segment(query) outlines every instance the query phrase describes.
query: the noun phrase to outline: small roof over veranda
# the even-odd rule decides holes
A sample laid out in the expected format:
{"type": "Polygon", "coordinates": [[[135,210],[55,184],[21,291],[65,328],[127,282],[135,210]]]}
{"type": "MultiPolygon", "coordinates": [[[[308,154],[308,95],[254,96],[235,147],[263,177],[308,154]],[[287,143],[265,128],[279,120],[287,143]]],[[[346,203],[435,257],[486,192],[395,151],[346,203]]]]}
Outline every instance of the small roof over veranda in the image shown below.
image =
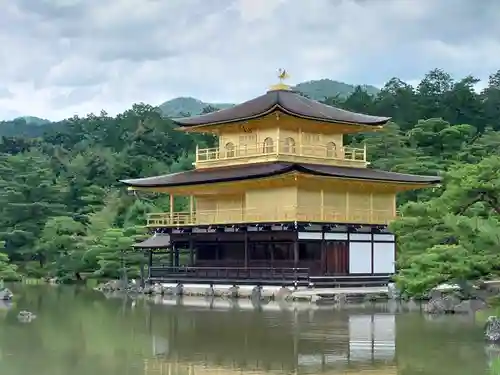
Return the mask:
{"type": "Polygon", "coordinates": [[[166,248],[170,247],[170,236],[167,234],[161,234],[155,233],[153,236],[141,242],[131,245],[136,249],[153,249],[166,248]]]}

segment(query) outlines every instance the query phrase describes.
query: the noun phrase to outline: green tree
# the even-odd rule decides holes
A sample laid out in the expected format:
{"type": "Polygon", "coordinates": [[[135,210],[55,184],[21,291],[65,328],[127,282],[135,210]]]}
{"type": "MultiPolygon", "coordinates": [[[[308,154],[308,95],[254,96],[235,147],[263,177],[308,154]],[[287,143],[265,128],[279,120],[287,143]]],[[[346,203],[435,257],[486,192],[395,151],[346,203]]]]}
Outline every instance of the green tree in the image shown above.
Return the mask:
{"type": "Polygon", "coordinates": [[[397,280],[409,294],[422,294],[440,282],[467,279],[487,278],[500,272],[500,203],[498,199],[500,195],[500,176],[498,172],[500,165],[500,157],[493,156],[483,159],[479,164],[456,165],[445,176],[445,186],[441,195],[426,202],[410,203],[402,207],[402,218],[392,223],[391,228],[398,237],[399,249],[399,266],[401,270],[397,280]]]}
{"type": "Polygon", "coordinates": [[[82,223],[75,221],[72,217],[57,216],[48,220],[45,225],[37,244],[37,253],[41,267],[44,267],[47,263],[51,265],[50,269],[54,276],[64,277],[66,275],[72,275],[78,278],[77,273],[81,270],[80,265],[78,251],[80,242],[85,233],[85,227],[82,223]]]}
{"type": "MultiPolygon", "coordinates": [[[[17,271],[17,266],[9,262],[9,258],[7,254],[0,252],[0,281],[18,281],[21,277],[17,271]]],[[[0,248],[3,248],[5,246],[5,242],[0,242],[0,248]]]]}
{"type": "Polygon", "coordinates": [[[65,214],[66,208],[62,191],[62,187],[58,185],[50,166],[50,159],[35,150],[28,153],[22,154],[0,156],[0,219],[1,237],[6,243],[6,251],[12,260],[30,259],[34,254],[34,245],[46,222],[52,216],[65,214]]]}

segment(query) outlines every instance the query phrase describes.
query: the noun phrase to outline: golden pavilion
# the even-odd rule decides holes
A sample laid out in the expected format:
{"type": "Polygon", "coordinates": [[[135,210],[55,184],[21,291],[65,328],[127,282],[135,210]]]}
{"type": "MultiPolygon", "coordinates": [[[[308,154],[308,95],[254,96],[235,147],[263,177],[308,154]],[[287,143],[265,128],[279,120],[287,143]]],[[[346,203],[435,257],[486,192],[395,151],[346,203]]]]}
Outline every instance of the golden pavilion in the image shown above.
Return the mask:
{"type": "Polygon", "coordinates": [[[202,115],[173,120],[183,132],[212,134],[218,137],[218,146],[214,148],[197,148],[194,169],[178,173],[123,181],[132,190],[168,194],[170,198],[170,212],[149,214],[147,225],[155,235],[135,247],[149,250],[150,257],[150,280],[168,282],[210,282],[247,283],[336,285],[343,283],[386,282],[395,271],[395,236],[388,231],[388,224],[396,218],[396,196],[398,192],[428,187],[441,181],[439,177],[396,173],[368,168],[366,148],[354,148],[344,144],[344,135],[379,130],[391,119],[346,111],[309,99],[294,91],[282,81],[264,94],[234,107],[202,115]],[[169,265],[155,267],[152,263],[153,253],[159,249],[170,253],[169,265]],[[174,210],[174,197],[186,197],[190,207],[181,213],[174,210]]]}

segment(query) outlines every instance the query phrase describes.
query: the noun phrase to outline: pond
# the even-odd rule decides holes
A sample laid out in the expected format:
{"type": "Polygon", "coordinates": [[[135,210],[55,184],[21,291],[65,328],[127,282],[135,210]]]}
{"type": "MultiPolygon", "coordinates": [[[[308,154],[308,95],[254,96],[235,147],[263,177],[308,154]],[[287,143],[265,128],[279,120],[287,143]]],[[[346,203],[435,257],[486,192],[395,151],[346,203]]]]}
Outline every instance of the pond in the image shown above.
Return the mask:
{"type": "Polygon", "coordinates": [[[20,286],[13,288],[17,298],[14,305],[0,305],[0,375],[132,375],[221,374],[230,375],[239,373],[266,374],[330,374],[479,375],[488,373],[488,349],[483,340],[481,327],[469,317],[449,316],[430,319],[417,312],[395,314],[385,305],[374,305],[337,310],[330,306],[319,307],[307,304],[253,304],[249,301],[232,302],[194,299],[154,301],[108,298],[99,293],[74,287],[20,286]],[[19,310],[29,310],[38,316],[30,323],[20,323],[17,318],[19,310]]]}

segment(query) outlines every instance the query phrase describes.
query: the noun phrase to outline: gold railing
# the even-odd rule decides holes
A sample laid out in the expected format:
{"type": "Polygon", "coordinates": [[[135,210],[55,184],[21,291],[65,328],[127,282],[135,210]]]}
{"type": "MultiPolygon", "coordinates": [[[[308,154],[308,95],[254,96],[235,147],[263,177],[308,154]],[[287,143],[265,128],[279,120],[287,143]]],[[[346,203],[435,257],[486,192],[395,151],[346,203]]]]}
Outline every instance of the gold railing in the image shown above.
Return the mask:
{"type": "Polygon", "coordinates": [[[335,161],[349,161],[362,162],[366,163],[366,148],[338,147],[325,145],[291,144],[284,141],[270,143],[259,143],[252,145],[236,145],[228,144],[215,148],[207,148],[201,149],[197,148],[196,153],[196,163],[200,164],[205,163],[223,160],[234,160],[260,156],[274,156],[281,155],[294,157],[295,156],[324,160],[335,161]]]}
{"type": "Polygon", "coordinates": [[[230,224],[245,223],[290,222],[296,221],[317,222],[340,223],[373,224],[387,224],[395,219],[392,209],[382,210],[356,209],[352,209],[347,212],[335,207],[315,207],[293,206],[284,206],[286,207],[268,208],[248,208],[217,210],[200,210],[193,212],[154,213],[148,214],[147,223],[147,227],[170,227],[196,225],[230,224]]]}

